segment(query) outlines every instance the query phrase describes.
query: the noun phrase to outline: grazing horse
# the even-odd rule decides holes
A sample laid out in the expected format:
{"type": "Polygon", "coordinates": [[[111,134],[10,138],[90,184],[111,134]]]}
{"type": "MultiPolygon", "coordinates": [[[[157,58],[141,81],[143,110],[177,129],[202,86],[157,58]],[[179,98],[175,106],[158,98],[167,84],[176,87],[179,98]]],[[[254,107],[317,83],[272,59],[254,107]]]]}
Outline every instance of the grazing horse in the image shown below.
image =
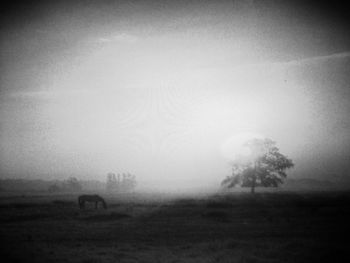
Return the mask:
{"type": "Polygon", "coordinates": [[[80,195],[78,198],[78,202],[80,209],[84,209],[85,207],[85,202],[94,202],[95,204],[95,209],[99,208],[98,207],[98,203],[101,202],[105,210],[106,208],[107,210],[107,205],[104,199],[98,195],[80,195]]]}

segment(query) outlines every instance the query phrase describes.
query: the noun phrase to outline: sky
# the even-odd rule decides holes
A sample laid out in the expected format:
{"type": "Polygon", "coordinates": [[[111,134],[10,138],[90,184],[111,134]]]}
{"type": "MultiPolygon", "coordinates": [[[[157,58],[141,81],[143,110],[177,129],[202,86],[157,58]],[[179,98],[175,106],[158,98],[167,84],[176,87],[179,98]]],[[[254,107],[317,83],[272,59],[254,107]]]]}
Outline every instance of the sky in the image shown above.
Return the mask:
{"type": "Polygon", "coordinates": [[[218,186],[223,178],[230,173],[230,152],[226,149],[234,147],[231,142],[257,135],[274,139],[283,154],[293,159],[295,166],[288,174],[290,178],[316,178],[336,180],[350,175],[350,105],[349,69],[350,63],[350,38],[348,31],[349,20],[344,2],[314,1],[241,0],[237,1],[91,1],[11,1],[1,7],[0,44],[0,178],[27,178],[62,179],[73,176],[83,179],[105,180],[107,173],[134,173],[142,185],[176,188],[218,186]]]}

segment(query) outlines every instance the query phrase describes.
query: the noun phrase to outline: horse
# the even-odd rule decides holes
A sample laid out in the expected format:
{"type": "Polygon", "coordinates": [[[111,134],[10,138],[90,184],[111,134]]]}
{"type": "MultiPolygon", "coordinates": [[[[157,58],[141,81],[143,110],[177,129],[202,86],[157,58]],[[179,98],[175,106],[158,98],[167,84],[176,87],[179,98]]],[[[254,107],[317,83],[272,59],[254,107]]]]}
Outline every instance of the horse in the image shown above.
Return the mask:
{"type": "Polygon", "coordinates": [[[98,203],[101,202],[105,210],[106,208],[107,210],[107,205],[104,199],[98,195],[80,195],[78,198],[78,202],[80,209],[84,209],[85,207],[85,202],[94,202],[95,204],[95,209],[99,208],[98,207],[98,203]]]}

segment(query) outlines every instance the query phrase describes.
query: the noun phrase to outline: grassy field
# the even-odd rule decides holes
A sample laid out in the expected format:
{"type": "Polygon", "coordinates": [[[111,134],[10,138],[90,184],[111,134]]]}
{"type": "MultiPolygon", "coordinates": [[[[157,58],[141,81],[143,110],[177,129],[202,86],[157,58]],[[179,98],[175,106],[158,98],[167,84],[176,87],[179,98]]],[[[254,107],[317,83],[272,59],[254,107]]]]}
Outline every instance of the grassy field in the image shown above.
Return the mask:
{"type": "Polygon", "coordinates": [[[45,195],[1,196],[0,201],[0,212],[1,262],[79,262],[83,263],[112,262],[332,262],[350,262],[349,252],[350,244],[347,234],[350,227],[350,193],[345,192],[303,193],[259,193],[253,196],[248,193],[194,197],[181,197],[154,195],[105,196],[109,206],[107,210],[95,210],[91,207],[85,210],[79,210],[76,201],[77,195],[45,195]]]}

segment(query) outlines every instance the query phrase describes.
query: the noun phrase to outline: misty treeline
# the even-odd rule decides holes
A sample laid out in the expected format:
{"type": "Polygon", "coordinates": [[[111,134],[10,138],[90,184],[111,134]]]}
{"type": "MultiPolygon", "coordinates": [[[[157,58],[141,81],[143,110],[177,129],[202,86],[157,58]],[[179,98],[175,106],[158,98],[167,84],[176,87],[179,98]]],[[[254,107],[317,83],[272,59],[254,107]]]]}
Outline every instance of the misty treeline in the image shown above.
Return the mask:
{"type": "Polygon", "coordinates": [[[0,191],[5,192],[52,192],[50,193],[57,192],[71,192],[82,191],[84,188],[84,186],[91,185],[91,181],[80,181],[74,177],[69,177],[68,179],[62,180],[53,180],[31,179],[4,179],[0,180],[0,191]]]}
{"type": "Polygon", "coordinates": [[[108,173],[107,175],[106,188],[107,192],[129,192],[134,190],[137,184],[136,181],[136,176],[132,174],[128,173],[118,174],[112,173],[108,173]]]}
{"type": "Polygon", "coordinates": [[[55,183],[49,186],[48,191],[52,193],[59,192],[79,192],[83,190],[83,188],[81,184],[76,177],[69,177],[67,180],[55,182],[55,183]]]}
{"type": "Polygon", "coordinates": [[[105,191],[106,187],[106,183],[96,180],[79,180],[75,177],[71,177],[64,180],[54,180],[32,179],[0,179],[0,192],[19,192],[23,193],[27,192],[54,193],[77,192],[86,191],[96,191],[101,192],[105,191]]]}
{"type": "Polygon", "coordinates": [[[0,191],[5,192],[48,192],[52,193],[67,192],[79,192],[84,190],[88,190],[103,189],[103,183],[98,181],[90,180],[79,180],[75,177],[70,177],[63,180],[54,180],[32,179],[4,179],[0,180],[0,191]]]}
{"type": "Polygon", "coordinates": [[[80,180],[75,177],[68,177],[67,179],[59,180],[28,179],[0,179],[0,192],[23,192],[21,193],[30,192],[55,193],[70,193],[86,191],[91,192],[102,192],[107,191],[111,193],[124,193],[134,191],[136,184],[136,176],[129,173],[124,174],[120,175],[116,175],[112,173],[109,173],[106,182],[95,180],[80,180]]]}

